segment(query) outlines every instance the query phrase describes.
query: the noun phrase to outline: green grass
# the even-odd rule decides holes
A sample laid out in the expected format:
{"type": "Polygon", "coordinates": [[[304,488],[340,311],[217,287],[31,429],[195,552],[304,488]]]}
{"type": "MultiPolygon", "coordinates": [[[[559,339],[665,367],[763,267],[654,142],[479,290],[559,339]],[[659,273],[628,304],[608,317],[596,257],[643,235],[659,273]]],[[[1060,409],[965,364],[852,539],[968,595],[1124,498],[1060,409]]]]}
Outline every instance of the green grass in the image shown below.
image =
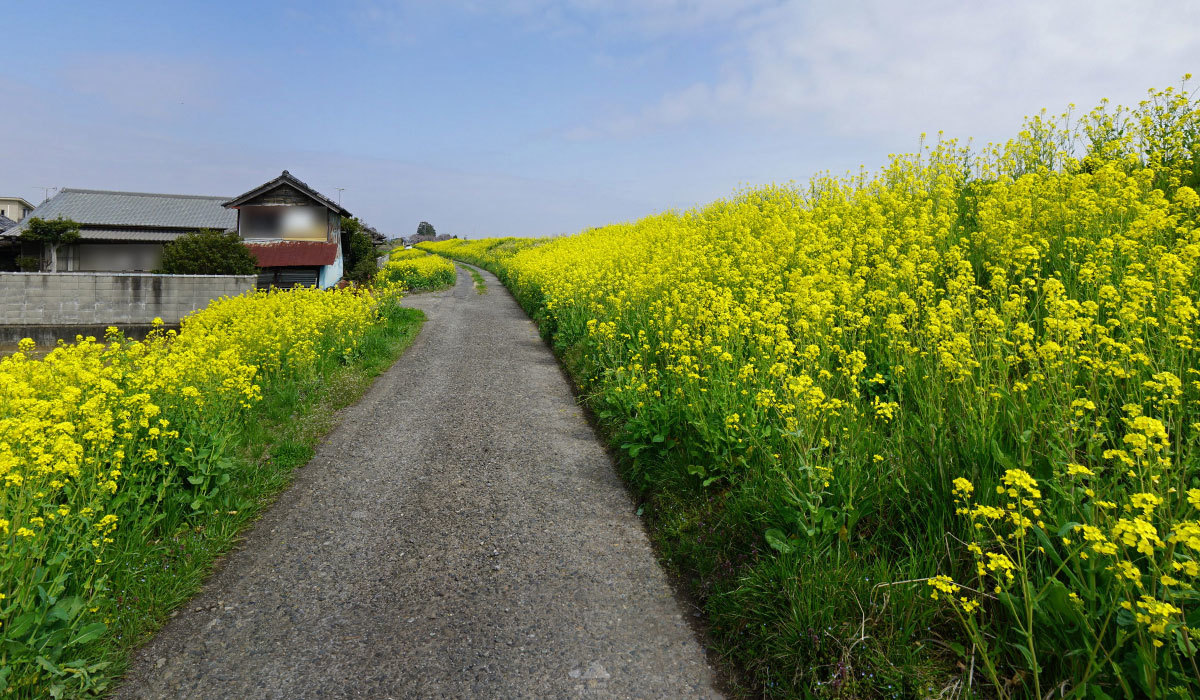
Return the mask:
{"type": "Polygon", "coordinates": [[[337,411],[358,401],[380,373],[388,369],[414,340],[425,320],[422,312],[393,305],[385,313],[385,322],[365,335],[358,355],[343,365],[339,358],[330,358],[312,377],[275,388],[254,408],[254,418],[244,423],[236,437],[235,459],[254,468],[237,470],[239,474],[252,474],[252,479],[228,484],[219,510],[192,516],[169,530],[172,534],[150,542],[118,537],[110,556],[114,560],[111,609],[106,611],[111,631],[88,650],[88,656],[97,663],[109,664],[98,672],[111,677],[124,672],[131,652],[150,638],[169,618],[171,613],[197,592],[217,560],[238,542],[240,534],[260,516],[290,482],[292,471],[310,460],[318,443],[338,423],[337,411]]]}
{"type": "Polygon", "coordinates": [[[487,291],[487,286],[485,281],[481,274],[473,268],[468,267],[466,268],[473,280],[475,289],[478,294],[485,294],[487,291]]]}

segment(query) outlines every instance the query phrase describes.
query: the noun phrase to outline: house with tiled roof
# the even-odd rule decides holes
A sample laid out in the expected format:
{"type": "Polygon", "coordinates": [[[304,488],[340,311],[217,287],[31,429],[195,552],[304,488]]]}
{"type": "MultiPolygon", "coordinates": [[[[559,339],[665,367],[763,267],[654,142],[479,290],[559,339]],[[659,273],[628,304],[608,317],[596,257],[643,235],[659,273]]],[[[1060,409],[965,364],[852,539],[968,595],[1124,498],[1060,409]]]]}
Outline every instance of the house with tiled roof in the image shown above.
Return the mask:
{"type": "Polygon", "coordinates": [[[237,231],[252,251],[260,267],[259,286],[319,285],[324,288],[338,283],[342,278],[343,252],[349,245],[342,240],[340,218],[351,215],[345,209],[285,171],[278,177],[232,199],[221,196],[180,195],[65,188],[33,210],[25,220],[0,233],[0,241],[18,245],[22,256],[45,257],[41,244],[19,241],[29,218],[55,219],[63,216],[80,224],[80,240],[59,249],[59,271],[150,272],[160,267],[163,246],[177,237],[203,229],[237,231]]]}
{"type": "MultiPolygon", "coordinates": [[[[236,213],[221,206],[226,197],[164,194],[69,188],[65,188],[37,207],[19,224],[0,234],[0,238],[17,239],[34,216],[44,219],[68,218],[80,224],[80,239],[77,243],[61,247],[58,256],[58,270],[63,271],[96,271],[147,272],[159,267],[163,245],[182,235],[202,229],[230,230],[236,225],[236,213]]],[[[24,256],[44,257],[41,244],[24,243],[22,252],[24,256]]]]}
{"type": "Polygon", "coordinates": [[[280,176],[224,203],[224,207],[237,212],[236,229],[255,257],[260,268],[259,286],[289,287],[297,284],[327,287],[337,284],[343,276],[343,255],[348,246],[341,236],[341,217],[353,216],[337,203],[324,196],[285,170],[280,176]]]}

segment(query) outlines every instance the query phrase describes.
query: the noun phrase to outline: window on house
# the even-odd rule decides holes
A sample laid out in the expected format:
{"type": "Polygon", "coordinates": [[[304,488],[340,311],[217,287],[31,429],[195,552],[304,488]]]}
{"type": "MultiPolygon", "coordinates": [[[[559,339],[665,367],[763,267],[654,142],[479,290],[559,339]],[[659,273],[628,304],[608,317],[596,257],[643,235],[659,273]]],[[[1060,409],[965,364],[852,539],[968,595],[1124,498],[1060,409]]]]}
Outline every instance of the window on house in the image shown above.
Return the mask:
{"type": "Polygon", "coordinates": [[[280,207],[244,207],[240,213],[240,233],[243,238],[252,239],[269,239],[281,237],[280,207]]]}

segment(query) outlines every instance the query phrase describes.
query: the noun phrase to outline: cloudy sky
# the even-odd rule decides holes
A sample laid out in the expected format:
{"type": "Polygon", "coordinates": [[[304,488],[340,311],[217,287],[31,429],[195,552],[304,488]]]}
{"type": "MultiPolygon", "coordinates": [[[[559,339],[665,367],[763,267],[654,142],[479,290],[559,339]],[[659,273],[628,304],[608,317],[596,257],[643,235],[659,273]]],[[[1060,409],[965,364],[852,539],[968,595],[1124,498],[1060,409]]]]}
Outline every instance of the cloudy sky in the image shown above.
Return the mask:
{"type": "Polygon", "coordinates": [[[566,232],[719,199],[743,185],[808,179],[813,173],[880,166],[889,153],[914,150],[922,132],[1000,141],[1017,131],[1023,116],[1042,108],[1091,107],[1102,97],[1133,104],[1151,87],[1177,84],[1184,72],[1200,72],[1200,1],[950,2],[735,0],[346,0],[338,2],[73,2],[0,0],[9,22],[0,45],[0,193],[40,201],[42,185],[233,196],[287,170],[344,203],[354,213],[391,235],[411,234],[422,219],[458,235],[542,235],[566,232]]]}

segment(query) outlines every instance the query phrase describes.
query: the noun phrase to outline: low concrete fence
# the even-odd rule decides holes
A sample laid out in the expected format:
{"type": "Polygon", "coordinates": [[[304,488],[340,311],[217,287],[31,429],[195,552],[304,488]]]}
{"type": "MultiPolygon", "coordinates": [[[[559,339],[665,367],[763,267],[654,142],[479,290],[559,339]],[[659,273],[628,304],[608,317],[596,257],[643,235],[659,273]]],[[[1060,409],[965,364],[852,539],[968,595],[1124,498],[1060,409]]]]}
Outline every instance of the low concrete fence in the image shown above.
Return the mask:
{"type": "Polygon", "coordinates": [[[0,342],[13,337],[32,337],[38,341],[51,336],[73,338],[76,333],[97,330],[101,333],[105,327],[137,328],[149,324],[157,317],[168,325],[177,325],[183,316],[208,304],[219,297],[237,295],[256,288],[256,276],[208,275],[162,275],[135,273],[80,272],[74,273],[6,273],[0,273],[0,342]]]}

